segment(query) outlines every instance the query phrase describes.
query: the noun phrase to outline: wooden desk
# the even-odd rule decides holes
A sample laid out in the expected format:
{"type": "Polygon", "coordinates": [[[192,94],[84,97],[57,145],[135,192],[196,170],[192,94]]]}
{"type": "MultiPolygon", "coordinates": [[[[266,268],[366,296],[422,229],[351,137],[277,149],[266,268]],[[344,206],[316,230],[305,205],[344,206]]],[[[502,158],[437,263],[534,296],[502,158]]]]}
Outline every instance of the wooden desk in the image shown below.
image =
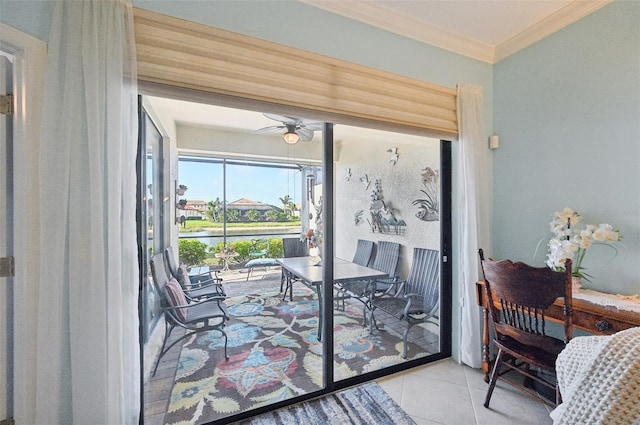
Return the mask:
{"type": "MultiPolygon", "coordinates": [[[[612,307],[596,304],[573,297],[572,301],[573,313],[573,328],[580,329],[593,334],[605,335],[614,333],[640,325],[640,313],[620,310],[612,307]]],[[[490,353],[489,318],[489,311],[487,307],[484,281],[477,281],[476,288],[477,304],[483,308],[482,366],[485,376],[485,381],[488,382],[492,361],[490,353]]],[[[562,311],[564,304],[563,298],[559,298],[550,309],[544,313],[552,322],[563,323],[563,315],[562,311]]],[[[500,307],[495,298],[496,308],[500,307]]]]}

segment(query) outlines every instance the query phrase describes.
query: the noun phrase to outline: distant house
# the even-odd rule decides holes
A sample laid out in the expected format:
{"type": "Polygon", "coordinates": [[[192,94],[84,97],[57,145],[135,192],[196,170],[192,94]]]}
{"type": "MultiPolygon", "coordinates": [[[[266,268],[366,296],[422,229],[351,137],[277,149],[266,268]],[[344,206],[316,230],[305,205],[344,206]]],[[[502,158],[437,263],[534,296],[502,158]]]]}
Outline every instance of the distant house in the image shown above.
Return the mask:
{"type": "Polygon", "coordinates": [[[302,204],[301,202],[297,202],[296,204],[295,202],[295,209],[296,210],[292,211],[292,216],[300,220],[302,208],[302,204]]]}
{"type": "Polygon", "coordinates": [[[248,221],[247,212],[253,210],[257,210],[260,214],[260,221],[266,221],[266,213],[271,210],[282,211],[282,209],[272,205],[266,204],[256,201],[250,200],[245,198],[241,198],[237,200],[227,204],[227,210],[238,210],[240,214],[240,221],[248,221]]]}
{"type": "Polygon", "coordinates": [[[179,211],[178,215],[184,215],[188,219],[199,219],[203,220],[206,219],[207,203],[206,201],[198,200],[188,200],[184,208],[179,211]]]}

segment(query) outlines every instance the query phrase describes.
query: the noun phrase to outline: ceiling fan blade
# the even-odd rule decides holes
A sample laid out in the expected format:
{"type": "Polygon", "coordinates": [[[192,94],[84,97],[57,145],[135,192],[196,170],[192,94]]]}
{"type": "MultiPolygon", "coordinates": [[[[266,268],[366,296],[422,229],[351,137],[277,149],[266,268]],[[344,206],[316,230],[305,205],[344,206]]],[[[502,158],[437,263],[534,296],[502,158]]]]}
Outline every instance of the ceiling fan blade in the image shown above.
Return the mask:
{"type": "Polygon", "coordinates": [[[284,124],[297,124],[301,121],[300,120],[296,118],[279,115],[273,114],[263,113],[264,116],[268,118],[273,120],[282,122],[284,124]]]}
{"type": "Polygon", "coordinates": [[[273,132],[281,130],[287,127],[285,126],[268,126],[270,127],[266,127],[259,129],[256,130],[252,133],[257,134],[261,134],[273,132]]]}
{"type": "Polygon", "coordinates": [[[313,137],[314,133],[315,132],[311,130],[306,128],[299,128],[295,131],[300,137],[300,141],[311,141],[313,137]]]}
{"type": "Polygon", "coordinates": [[[302,119],[299,125],[302,127],[304,127],[314,131],[318,131],[323,129],[324,123],[320,121],[302,119]]]}

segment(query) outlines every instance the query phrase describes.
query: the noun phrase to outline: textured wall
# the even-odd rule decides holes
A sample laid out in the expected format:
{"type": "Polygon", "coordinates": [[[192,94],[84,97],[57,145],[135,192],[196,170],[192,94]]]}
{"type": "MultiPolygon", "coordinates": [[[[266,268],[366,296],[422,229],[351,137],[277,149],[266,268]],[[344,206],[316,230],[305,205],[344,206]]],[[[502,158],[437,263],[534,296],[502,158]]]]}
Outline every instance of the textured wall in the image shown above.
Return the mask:
{"type": "Polygon", "coordinates": [[[501,135],[501,147],[494,152],[494,191],[493,256],[497,258],[509,257],[542,265],[546,254],[546,242],[550,236],[549,223],[553,212],[568,206],[580,212],[588,223],[608,222],[623,233],[624,239],[617,256],[612,259],[612,251],[596,247],[590,249],[584,263],[594,280],[584,285],[600,291],[626,294],[640,293],[640,193],[640,169],[637,162],[640,157],[640,20],[640,2],[614,2],[591,15],[496,65],[495,70],[495,132],[501,135]],[[542,247],[536,252],[536,245],[540,242],[542,247]]]}
{"type": "Polygon", "coordinates": [[[439,140],[404,135],[399,138],[397,134],[384,132],[374,132],[369,136],[340,140],[340,126],[336,126],[335,137],[338,142],[336,148],[335,181],[336,211],[336,252],[338,257],[350,259],[355,251],[357,238],[375,241],[385,240],[402,244],[399,271],[401,278],[407,278],[414,247],[440,249],[440,221],[423,221],[416,217],[419,208],[411,204],[413,200],[426,197],[419,191],[425,188],[422,183],[422,170],[428,167],[439,171],[440,153],[439,140]],[[381,179],[382,197],[386,205],[392,208],[397,219],[407,222],[402,235],[386,233],[373,233],[368,220],[371,221],[370,210],[376,179],[381,179]],[[394,166],[390,161],[392,155],[387,149],[397,147],[398,159],[394,166]],[[364,211],[362,224],[355,225],[354,214],[360,210],[364,211]],[[366,174],[370,182],[368,189],[360,179],[366,174]],[[347,169],[351,170],[351,178],[347,180],[347,169]]]}

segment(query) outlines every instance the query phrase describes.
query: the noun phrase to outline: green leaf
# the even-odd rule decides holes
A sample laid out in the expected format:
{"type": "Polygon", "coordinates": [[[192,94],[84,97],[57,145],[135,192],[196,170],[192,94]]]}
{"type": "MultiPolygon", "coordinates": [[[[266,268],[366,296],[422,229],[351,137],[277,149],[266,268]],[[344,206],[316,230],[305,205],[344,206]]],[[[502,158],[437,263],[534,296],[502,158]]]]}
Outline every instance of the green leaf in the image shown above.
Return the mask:
{"type": "Polygon", "coordinates": [[[240,410],[240,406],[238,402],[232,398],[226,397],[217,397],[210,402],[211,406],[215,412],[226,414],[236,412],[240,410]]]}
{"type": "Polygon", "coordinates": [[[282,385],[282,387],[270,393],[265,394],[261,396],[255,397],[251,397],[251,400],[255,402],[252,408],[262,407],[263,406],[270,405],[279,401],[290,399],[293,395],[288,387],[282,385]]]}
{"type": "Polygon", "coordinates": [[[277,336],[271,339],[270,341],[273,346],[279,346],[291,348],[303,348],[296,341],[296,340],[286,335],[277,335],[277,336]]]}

